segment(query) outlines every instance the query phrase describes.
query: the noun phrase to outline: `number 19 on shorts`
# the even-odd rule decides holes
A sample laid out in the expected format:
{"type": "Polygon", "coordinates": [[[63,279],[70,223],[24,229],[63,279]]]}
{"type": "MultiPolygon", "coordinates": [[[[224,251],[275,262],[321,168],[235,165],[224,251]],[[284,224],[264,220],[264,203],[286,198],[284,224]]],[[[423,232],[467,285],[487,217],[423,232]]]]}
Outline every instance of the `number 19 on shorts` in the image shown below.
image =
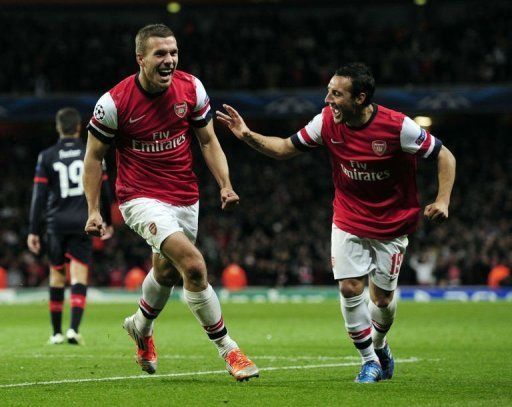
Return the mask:
{"type": "Polygon", "coordinates": [[[394,280],[398,277],[403,260],[403,254],[401,253],[396,253],[392,255],[392,260],[390,272],[390,280],[394,280]]]}

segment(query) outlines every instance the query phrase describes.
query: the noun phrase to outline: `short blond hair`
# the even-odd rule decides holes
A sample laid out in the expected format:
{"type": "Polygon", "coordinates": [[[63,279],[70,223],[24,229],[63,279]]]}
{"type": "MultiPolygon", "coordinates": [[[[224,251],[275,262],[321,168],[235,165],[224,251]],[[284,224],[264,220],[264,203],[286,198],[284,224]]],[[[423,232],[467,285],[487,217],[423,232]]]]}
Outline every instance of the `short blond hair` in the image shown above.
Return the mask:
{"type": "Polygon", "coordinates": [[[139,30],[135,38],[135,48],[136,54],[144,54],[146,48],[147,40],[151,37],[159,37],[161,38],[174,37],[174,33],[170,28],[163,24],[150,24],[152,25],[147,25],[139,30]]]}

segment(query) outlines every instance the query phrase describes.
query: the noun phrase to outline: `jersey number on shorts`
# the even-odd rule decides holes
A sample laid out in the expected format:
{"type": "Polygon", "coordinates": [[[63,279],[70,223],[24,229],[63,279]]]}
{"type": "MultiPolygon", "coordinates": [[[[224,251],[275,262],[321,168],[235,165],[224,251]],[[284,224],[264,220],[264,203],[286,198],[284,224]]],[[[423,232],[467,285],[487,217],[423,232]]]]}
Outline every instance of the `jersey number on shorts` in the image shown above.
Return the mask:
{"type": "Polygon", "coordinates": [[[397,253],[392,255],[392,261],[390,273],[390,279],[393,280],[397,278],[399,274],[401,266],[403,259],[403,254],[401,253],[397,253]]]}
{"type": "Polygon", "coordinates": [[[84,165],[82,160],[75,160],[69,164],[69,166],[61,162],[55,162],[53,165],[53,169],[59,173],[60,190],[61,198],[65,198],[70,197],[83,195],[84,192],[82,180],[83,168],[84,165]]]}

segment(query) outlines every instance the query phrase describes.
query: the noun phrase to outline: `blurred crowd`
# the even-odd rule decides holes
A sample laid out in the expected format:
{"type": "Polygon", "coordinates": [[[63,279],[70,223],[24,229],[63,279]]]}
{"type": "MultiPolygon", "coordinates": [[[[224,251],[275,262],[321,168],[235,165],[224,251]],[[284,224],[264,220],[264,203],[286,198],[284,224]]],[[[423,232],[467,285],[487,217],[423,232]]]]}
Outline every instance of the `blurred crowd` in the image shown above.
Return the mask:
{"type": "MultiPolygon", "coordinates": [[[[512,75],[512,2],[503,0],[477,1],[451,1],[416,6],[412,3],[374,2],[362,8],[357,2],[303,4],[299,6],[274,4],[234,6],[192,6],[174,15],[155,7],[122,8],[54,7],[3,7],[0,11],[0,45],[4,57],[0,74],[0,94],[45,96],[57,93],[102,93],[124,77],[138,71],[134,58],[134,35],[144,23],[165,22],[175,31],[180,49],[180,68],[198,76],[208,89],[256,89],[324,87],[339,64],[362,59],[372,67],[379,87],[389,85],[480,85],[510,82],[512,75]]],[[[271,161],[225,135],[221,139],[229,160],[233,182],[242,200],[239,209],[232,213],[221,213],[217,185],[200,158],[195,161],[201,187],[201,210],[198,244],[206,258],[213,282],[218,283],[229,264],[242,267],[249,284],[277,287],[292,285],[331,284],[330,243],[333,187],[326,153],[319,151],[285,162],[271,161]]],[[[512,126],[505,115],[465,116],[435,124],[433,130],[457,156],[457,179],[448,223],[437,226],[424,222],[412,238],[400,279],[402,284],[441,285],[486,284],[493,276],[509,275],[499,281],[511,284],[512,242],[512,146],[508,141],[512,126]]],[[[46,257],[34,257],[25,246],[34,165],[39,151],[56,141],[52,124],[46,123],[22,138],[0,137],[0,164],[2,171],[0,202],[0,286],[36,286],[48,283],[46,257]]],[[[95,240],[91,284],[103,286],[135,286],[150,266],[150,250],[144,241],[123,225],[119,213],[115,210],[116,232],[110,241],[95,240]]],[[[434,199],[437,186],[435,166],[422,162],[418,179],[423,205],[434,199]]],[[[262,132],[287,135],[303,126],[311,117],[287,121],[267,120],[253,124],[262,132]]]]}
{"type": "MultiPolygon", "coordinates": [[[[196,150],[196,172],[200,179],[201,205],[198,245],[204,254],[213,283],[219,284],[223,270],[230,264],[236,264],[244,270],[249,284],[276,287],[292,285],[333,284],[330,263],[330,239],[333,189],[327,156],[321,149],[287,161],[275,161],[260,155],[228,135],[219,128],[218,132],[229,161],[233,183],[241,198],[241,206],[234,213],[221,213],[217,185],[196,150]]],[[[500,116],[485,115],[481,116],[462,116],[432,130],[457,156],[457,178],[448,222],[438,226],[423,221],[418,232],[413,235],[400,277],[401,284],[442,285],[487,284],[490,271],[497,266],[509,268],[512,262],[512,166],[512,145],[508,140],[512,125],[500,116]]],[[[0,163],[2,167],[2,193],[0,197],[0,267],[7,271],[8,284],[13,287],[43,285],[47,283],[47,264],[44,257],[35,257],[26,249],[27,224],[34,166],[38,151],[54,141],[49,137],[26,137],[23,143],[0,138],[0,163]]],[[[120,287],[136,282],[141,269],[146,273],[150,266],[150,249],[142,239],[123,225],[118,213],[114,213],[116,232],[110,241],[96,240],[91,279],[93,285],[120,287]]],[[[422,161],[420,165],[418,181],[423,205],[434,199],[437,188],[436,165],[422,161]]],[[[309,120],[253,122],[251,126],[263,132],[286,135],[293,129],[298,129],[309,120]]]]}
{"type": "Polygon", "coordinates": [[[399,4],[377,1],[362,8],[357,2],[344,4],[285,6],[274,4],[235,6],[206,6],[184,7],[181,13],[171,15],[163,8],[116,9],[93,10],[83,7],[4,8],[0,13],[2,64],[0,72],[0,93],[34,94],[39,95],[60,92],[104,92],[124,77],[136,72],[133,38],[138,29],[146,23],[165,22],[175,31],[181,51],[180,68],[197,75],[209,89],[267,89],[289,87],[324,87],[334,70],[343,63],[360,59],[372,66],[379,85],[482,84],[509,81],[512,75],[512,7],[509,0],[463,1],[429,2],[421,8],[411,2],[399,4]]]}

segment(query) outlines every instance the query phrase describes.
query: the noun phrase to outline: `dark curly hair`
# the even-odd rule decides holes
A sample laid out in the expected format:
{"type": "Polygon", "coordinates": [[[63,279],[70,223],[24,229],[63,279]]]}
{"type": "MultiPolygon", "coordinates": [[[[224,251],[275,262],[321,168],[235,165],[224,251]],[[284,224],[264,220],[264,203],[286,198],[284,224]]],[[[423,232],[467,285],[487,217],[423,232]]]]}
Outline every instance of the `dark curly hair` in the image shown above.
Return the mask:
{"type": "Polygon", "coordinates": [[[343,66],[336,70],[335,75],[351,78],[352,82],[352,89],[351,93],[353,96],[357,96],[361,93],[365,93],[366,97],[363,104],[365,106],[369,105],[372,101],[375,90],[375,80],[370,68],[363,63],[357,62],[353,63],[350,63],[343,66]]]}

